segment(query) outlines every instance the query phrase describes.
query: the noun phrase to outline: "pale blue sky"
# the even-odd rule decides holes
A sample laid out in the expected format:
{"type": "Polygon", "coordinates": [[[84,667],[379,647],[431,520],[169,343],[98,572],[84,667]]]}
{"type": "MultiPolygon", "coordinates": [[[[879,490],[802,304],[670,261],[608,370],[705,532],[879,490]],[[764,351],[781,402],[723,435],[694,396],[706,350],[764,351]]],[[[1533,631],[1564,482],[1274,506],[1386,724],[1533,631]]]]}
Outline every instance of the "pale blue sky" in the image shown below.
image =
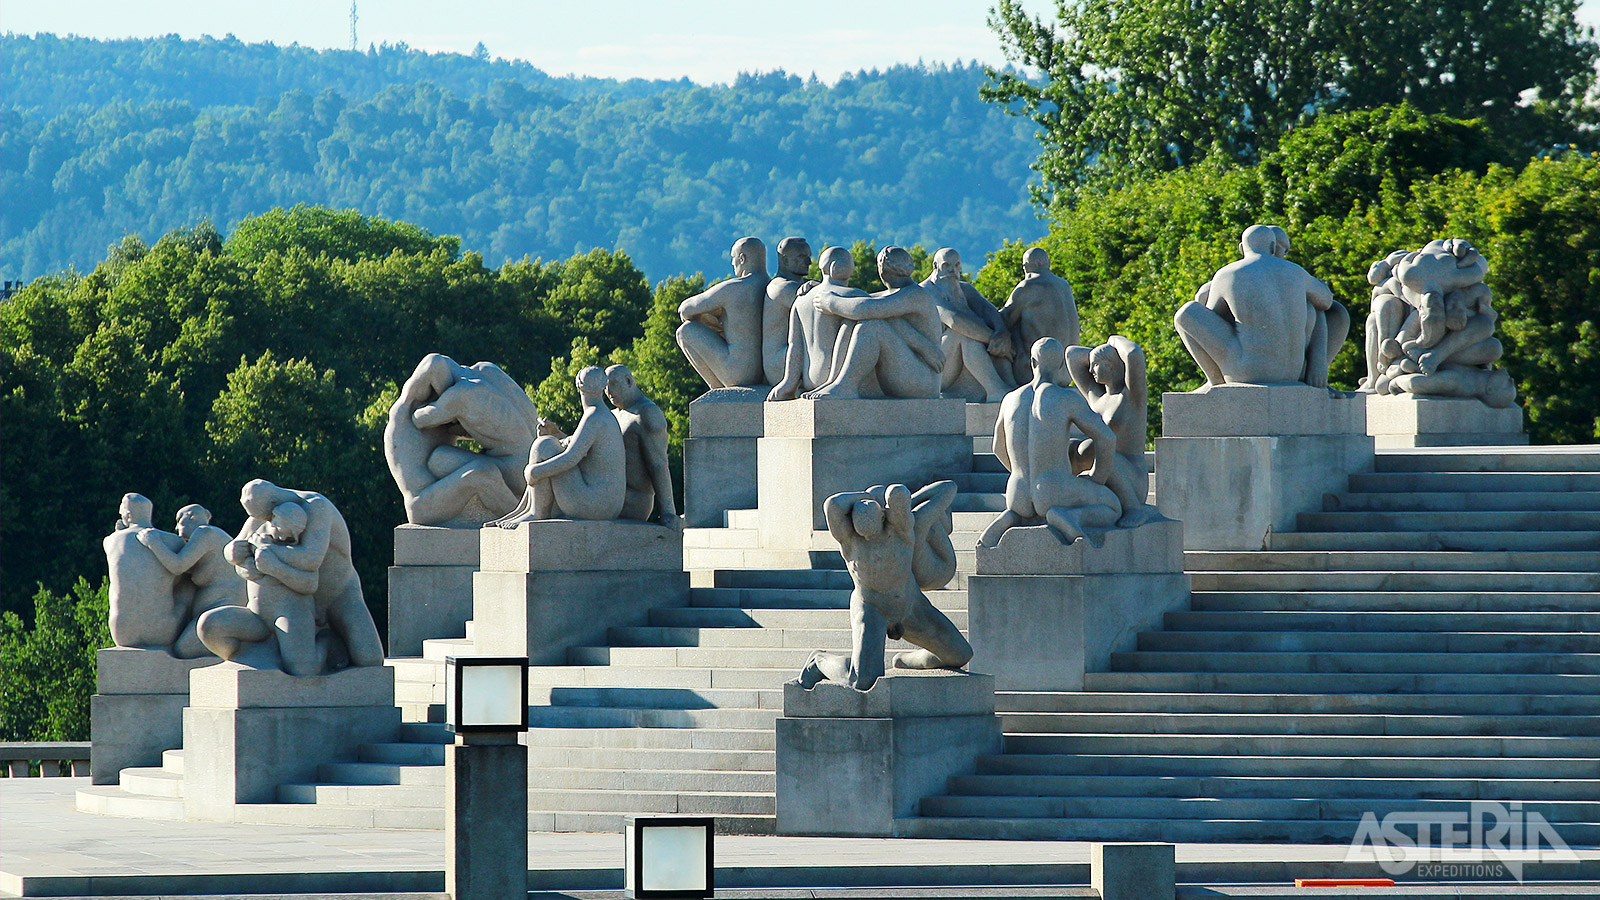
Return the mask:
{"type": "MultiPolygon", "coordinates": [[[[731,80],[739,71],[786,70],[833,80],[841,73],[905,62],[971,60],[1001,63],[997,41],[985,24],[991,0],[656,0],[359,0],[359,44],[404,42],[415,48],[468,52],[481,40],[494,56],[522,59],[552,74],[661,78],[687,77],[703,83],[731,80]]],[[[136,0],[10,0],[0,12],[0,29],[18,33],[50,32],[108,38],[176,33],[186,37],[232,34],[248,42],[298,43],[319,48],[349,46],[349,0],[136,0]]],[[[1588,24],[1600,25],[1600,0],[1584,0],[1581,16],[1588,24]]],[[[1053,0],[1024,0],[1037,13],[1053,9],[1053,0]]]]}

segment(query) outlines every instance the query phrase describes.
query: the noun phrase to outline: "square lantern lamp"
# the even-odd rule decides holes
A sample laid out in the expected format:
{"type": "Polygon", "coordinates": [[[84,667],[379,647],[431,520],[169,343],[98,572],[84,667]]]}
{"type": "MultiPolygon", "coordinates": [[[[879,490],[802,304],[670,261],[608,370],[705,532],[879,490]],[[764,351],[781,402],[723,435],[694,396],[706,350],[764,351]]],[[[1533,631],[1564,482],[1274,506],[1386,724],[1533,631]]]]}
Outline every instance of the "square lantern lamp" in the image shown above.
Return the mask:
{"type": "Polygon", "coordinates": [[[455,734],[525,732],[527,728],[529,658],[523,657],[448,656],[446,660],[446,725],[455,734]]]}
{"type": "Polygon", "coordinates": [[[698,900],[712,897],[714,892],[714,867],[713,844],[715,825],[714,817],[663,816],[630,816],[626,823],[625,846],[625,891],[629,897],[645,900],[656,898],[678,898],[698,900]]]}

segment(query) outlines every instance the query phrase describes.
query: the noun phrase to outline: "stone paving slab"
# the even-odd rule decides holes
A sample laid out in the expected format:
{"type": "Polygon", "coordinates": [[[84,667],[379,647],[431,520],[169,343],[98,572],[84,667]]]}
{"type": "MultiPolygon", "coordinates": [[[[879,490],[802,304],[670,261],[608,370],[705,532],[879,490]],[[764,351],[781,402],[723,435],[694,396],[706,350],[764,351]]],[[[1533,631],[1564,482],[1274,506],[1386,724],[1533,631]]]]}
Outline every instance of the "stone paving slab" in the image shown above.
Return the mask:
{"type": "MultiPolygon", "coordinates": [[[[442,889],[443,835],[437,831],[276,826],[140,820],[79,813],[72,795],[88,778],[0,778],[0,893],[29,896],[214,895],[241,894],[434,894],[442,889]]],[[[1090,844],[1082,842],[817,838],[730,835],[717,837],[718,880],[731,891],[754,888],[784,889],[784,896],[825,896],[823,889],[902,884],[909,890],[946,885],[1053,885],[1075,887],[1087,884],[1090,844]]],[[[1180,880],[1212,884],[1247,880],[1292,883],[1292,878],[1352,874],[1345,845],[1179,844],[1176,853],[1180,880]]],[[[612,892],[621,886],[622,835],[533,833],[529,840],[530,891],[612,892]]],[[[1529,878],[1600,880],[1600,849],[1578,849],[1579,865],[1529,867],[1529,878]]],[[[1059,888],[1032,896],[1074,896],[1059,888]]],[[[886,889],[867,892],[872,896],[891,896],[886,889]]],[[[1006,896],[1025,896],[1015,887],[1006,896]]]]}

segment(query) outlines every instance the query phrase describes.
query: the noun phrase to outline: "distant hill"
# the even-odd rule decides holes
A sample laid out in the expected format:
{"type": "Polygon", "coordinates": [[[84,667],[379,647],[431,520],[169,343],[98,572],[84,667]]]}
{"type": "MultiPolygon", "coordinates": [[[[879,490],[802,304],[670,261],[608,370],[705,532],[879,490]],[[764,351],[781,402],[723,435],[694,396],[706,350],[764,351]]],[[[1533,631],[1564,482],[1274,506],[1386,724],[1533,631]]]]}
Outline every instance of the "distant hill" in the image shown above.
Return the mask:
{"type": "Polygon", "coordinates": [[[491,264],[526,255],[555,259],[594,246],[625,250],[653,280],[680,272],[723,273],[729,243],[745,232],[773,241],[790,232],[833,243],[867,240],[957,246],[974,264],[1006,239],[1043,231],[1027,202],[1028,166],[1037,153],[1032,124],[979,101],[980,66],[898,67],[848,76],[831,86],[780,73],[741,76],[732,86],[701,87],[689,82],[550,77],[527,63],[382,46],[365,53],[171,37],[112,41],[6,34],[0,50],[0,277],[31,278],[70,266],[86,271],[127,231],[149,238],[207,218],[222,229],[248,215],[301,202],[354,208],[456,235],[491,264]]]}

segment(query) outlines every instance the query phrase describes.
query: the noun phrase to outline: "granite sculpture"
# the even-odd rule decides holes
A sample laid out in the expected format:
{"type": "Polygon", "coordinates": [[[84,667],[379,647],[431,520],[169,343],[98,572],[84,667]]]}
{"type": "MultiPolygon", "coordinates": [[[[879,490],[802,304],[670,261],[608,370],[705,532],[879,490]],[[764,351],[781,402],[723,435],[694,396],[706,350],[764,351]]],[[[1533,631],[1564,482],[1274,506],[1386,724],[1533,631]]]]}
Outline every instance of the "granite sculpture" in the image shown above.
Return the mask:
{"type": "MultiPolygon", "coordinates": [[[[1104,483],[1117,497],[1123,511],[1115,526],[1130,528],[1161,518],[1159,511],[1148,503],[1149,475],[1145,457],[1148,391],[1145,358],[1141,347],[1122,335],[1111,335],[1106,343],[1093,348],[1073,346],[1066,349],[1066,364],[1075,384],[1095,413],[1099,414],[1116,438],[1116,454],[1110,461],[1110,474],[1104,483]]],[[[1099,456],[1092,437],[1072,443],[1073,472],[1080,476],[1097,465],[1099,456]]]]}
{"type": "Polygon", "coordinates": [[[627,501],[626,449],[617,416],[605,405],[604,396],[608,381],[606,372],[595,365],[580,370],[575,379],[583,410],[580,420],[570,437],[544,432],[533,443],[524,475],[526,486],[521,502],[508,515],[484,525],[511,528],[528,521],[560,518],[594,520],[612,520],[620,517],[627,501]]]}
{"type": "Polygon", "coordinates": [[[353,666],[380,666],[385,658],[376,626],[364,601],[360,580],[351,560],[351,543],[347,523],[332,501],[318,492],[286,489],[259,478],[243,486],[240,502],[249,516],[237,537],[226,547],[226,555],[247,582],[247,607],[224,606],[204,613],[198,621],[198,636],[207,648],[224,659],[260,668],[279,668],[293,676],[318,675],[353,666]]]}
{"type": "Polygon", "coordinates": [[[1330,287],[1284,257],[1290,248],[1287,234],[1277,226],[1255,225],[1245,230],[1241,240],[1242,259],[1224,266],[1176,313],[1175,324],[1184,344],[1205,375],[1208,387],[1226,383],[1281,384],[1300,382],[1316,387],[1327,387],[1329,364],[1347,335],[1350,322],[1348,311],[1333,298],[1330,287]]]}
{"type": "Polygon", "coordinates": [[[1504,352],[1500,341],[1493,336],[1498,316],[1491,303],[1492,293],[1484,281],[1489,262],[1464,239],[1435,240],[1415,252],[1397,251],[1370,266],[1367,280],[1374,286],[1372,309],[1366,324],[1367,374],[1361,389],[1382,395],[1407,394],[1480,400],[1492,408],[1507,408],[1515,398],[1515,386],[1506,372],[1492,368],[1504,352]]]}
{"type": "Polygon", "coordinates": [[[177,535],[155,529],[152,523],[153,503],[141,494],[129,493],[122,497],[113,531],[102,540],[109,570],[109,626],[112,639],[117,647],[171,650],[183,631],[187,600],[180,596],[179,576],[162,564],[150,549],[150,544],[159,544],[174,552],[182,548],[184,541],[177,535]]]}
{"type": "Polygon", "coordinates": [[[893,666],[902,669],[959,669],[971,659],[972,649],[960,631],[922,592],[928,588],[918,582],[915,560],[918,548],[946,514],[955,491],[941,488],[925,496],[920,506],[913,503],[913,495],[905,485],[896,484],[867,491],[836,493],[824,505],[829,531],[838,542],[854,584],[850,601],[852,644],[851,652],[816,651],[803,669],[798,682],[807,689],[826,679],[866,692],[884,672],[887,639],[904,639],[920,648],[896,654],[893,666]]]}
{"type": "Polygon", "coordinates": [[[788,355],[791,311],[800,291],[808,282],[812,256],[810,245],[804,237],[790,236],[782,239],[777,246],[778,273],[768,282],[762,320],[762,352],[764,376],[767,384],[778,385],[783,381],[788,355]]]}
{"type": "Polygon", "coordinates": [[[174,553],[169,544],[167,534],[154,529],[140,530],[138,539],[170,573],[192,586],[192,595],[183,614],[185,625],[172,649],[173,656],[183,659],[193,659],[211,654],[199,638],[197,628],[199,617],[213,609],[226,606],[243,607],[247,602],[246,582],[227,558],[226,550],[233,537],[225,531],[210,524],[212,516],[209,510],[198,504],[189,504],[178,511],[176,518],[176,534],[182,541],[182,548],[174,553]]]}
{"type": "MultiPolygon", "coordinates": [[[[955,577],[957,564],[954,546],[950,536],[954,524],[950,508],[959,490],[954,481],[942,480],[928,485],[911,495],[910,503],[921,533],[924,518],[929,519],[925,532],[914,548],[912,564],[914,580],[923,590],[936,590],[945,586],[955,577]]],[[[885,487],[875,486],[868,491],[880,503],[884,502],[885,487]]]]}
{"type": "Polygon", "coordinates": [[[1016,354],[1012,335],[999,311],[962,277],[960,258],[956,249],[945,247],[935,252],[933,272],[920,285],[935,299],[942,328],[940,343],[944,358],[941,395],[979,402],[997,402],[1016,385],[1012,377],[1012,360],[1016,354]]]}
{"type": "Polygon", "coordinates": [[[1032,381],[1009,393],[1001,404],[994,437],[993,452],[1010,474],[1006,488],[1006,508],[983,532],[978,545],[995,548],[1004,532],[1014,527],[1047,524],[1069,545],[1081,537],[1095,547],[1104,543],[1101,531],[1115,525],[1123,513],[1122,503],[1108,484],[1117,466],[1118,437],[1071,383],[1064,347],[1053,338],[1042,338],[1031,347],[1032,381]],[[1072,430],[1075,426],[1087,438],[1081,454],[1089,468],[1078,475],[1083,463],[1074,460],[1072,430]]]}
{"type": "Polygon", "coordinates": [[[655,510],[659,509],[662,524],[679,531],[686,527],[683,518],[677,514],[668,459],[669,424],[663,412],[638,386],[630,369],[620,364],[606,368],[607,383],[604,394],[611,404],[622,435],[625,456],[626,496],[620,518],[647,522],[655,510]]]}
{"type": "Polygon", "coordinates": [[[802,285],[789,314],[789,326],[783,377],[768,394],[768,401],[792,400],[827,383],[832,376],[835,347],[844,319],[823,311],[818,304],[825,298],[851,299],[868,297],[867,292],[849,286],[848,282],[854,273],[854,262],[847,248],[835,246],[824,249],[819,265],[823,278],[819,283],[802,285]]]}
{"type": "Polygon", "coordinates": [[[441,354],[428,354],[405,383],[391,411],[384,435],[385,455],[393,477],[403,496],[409,524],[470,528],[504,515],[515,506],[524,485],[521,471],[536,435],[537,409],[522,388],[495,364],[482,361],[468,368],[441,354]],[[475,442],[482,451],[474,451],[458,444],[463,439],[475,442]]]}
{"type": "Polygon", "coordinates": [[[1050,337],[1067,346],[1077,345],[1080,337],[1079,317],[1069,281],[1053,273],[1048,252],[1040,247],[1031,247],[1025,253],[1023,259],[1024,277],[1012,290],[1000,314],[1013,336],[1013,346],[1017,351],[1013,357],[1013,384],[1027,384],[1032,378],[1031,357],[1023,349],[1033,347],[1041,338],[1050,337]]]}
{"type": "Polygon", "coordinates": [[[813,299],[817,312],[842,319],[832,359],[832,372],[827,383],[803,395],[809,400],[886,397],[903,399],[938,398],[943,375],[943,354],[940,348],[941,329],[938,307],[931,294],[914,279],[912,255],[904,248],[891,245],[878,252],[878,272],[887,289],[867,297],[851,297],[832,290],[813,299]]]}
{"type": "Polygon", "coordinates": [[[764,384],[763,322],[768,280],[765,244],[757,238],[747,236],[736,241],[729,252],[735,277],[720,282],[681,303],[678,310],[682,322],[676,334],[678,344],[692,365],[711,389],[764,384]]]}

